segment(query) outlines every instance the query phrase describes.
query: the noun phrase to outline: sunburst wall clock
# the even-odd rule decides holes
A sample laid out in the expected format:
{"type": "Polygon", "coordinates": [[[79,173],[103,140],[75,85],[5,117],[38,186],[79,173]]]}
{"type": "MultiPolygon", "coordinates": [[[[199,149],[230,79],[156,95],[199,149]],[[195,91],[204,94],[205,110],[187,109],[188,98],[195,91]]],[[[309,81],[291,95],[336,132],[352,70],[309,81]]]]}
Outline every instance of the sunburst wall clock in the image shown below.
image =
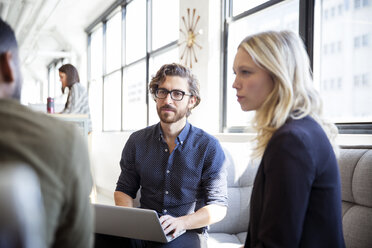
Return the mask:
{"type": "Polygon", "coordinates": [[[203,32],[200,30],[197,32],[195,31],[200,18],[199,14],[195,19],[195,15],[196,9],[194,8],[192,12],[192,17],[190,17],[190,8],[187,8],[187,21],[185,17],[186,16],[182,16],[182,20],[184,25],[184,28],[180,28],[180,31],[183,35],[182,41],[177,45],[179,46],[183,46],[183,49],[181,54],[180,59],[183,63],[183,64],[192,68],[193,62],[193,60],[196,64],[198,61],[195,47],[198,47],[198,49],[202,49],[202,47],[197,41],[197,36],[203,32]]]}

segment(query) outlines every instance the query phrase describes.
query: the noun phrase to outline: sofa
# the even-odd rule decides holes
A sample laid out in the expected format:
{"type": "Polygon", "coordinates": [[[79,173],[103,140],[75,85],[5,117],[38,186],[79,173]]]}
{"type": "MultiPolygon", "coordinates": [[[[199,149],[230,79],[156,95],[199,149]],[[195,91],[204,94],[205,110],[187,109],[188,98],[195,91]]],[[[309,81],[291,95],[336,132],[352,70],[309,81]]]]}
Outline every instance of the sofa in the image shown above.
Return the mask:
{"type": "MultiPolygon", "coordinates": [[[[340,151],[339,162],[342,189],[342,208],[344,237],[347,248],[372,248],[372,147],[362,146],[350,146],[348,147],[341,147],[340,151]]],[[[208,247],[215,248],[229,248],[242,247],[245,241],[249,218],[249,214],[250,196],[252,189],[254,178],[260,161],[250,161],[249,156],[250,147],[249,143],[225,142],[221,139],[221,143],[225,151],[228,164],[228,202],[229,206],[226,217],[221,221],[210,226],[209,230],[208,247]]]]}
{"type": "Polygon", "coordinates": [[[227,180],[228,190],[228,208],[226,216],[223,220],[210,226],[208,232],[209,235],[207,243],[209,248],[233,248],[242,247],[246,238],[249,219],[249,205],[254,179],[259,165],[259,161],[252,161],[249,156],[251,151],[250,142],[225,142],[224,137],[219,137],[226,156],[227,168],[228,176],[227,180]]]}
{"type": "MultiPolygon", "coordinates": [[[[221,143],[228,161],[228,184],[229,206],[226,217],[221,221],[210,226],[208,244],[209,248],[219,248],[240,247],[244,244],[249,220],[249,205],[253,182],[258,166],[258,161],[251,161],[249,156],[254,135],[246,134],[226,134],[220,133],[214,135],[221,143]]],[[[343,227],[346,247],[351,248],[372,247],[372,145],[368,146],[343,146],[340,151],[339,162],[342,188],[343,227]]],[[[99,196],[96,202],[113,205],[113,191],[120,169],[118,165],[122,149],[129,135],[122,133],[118,134],[107,132],[94,137],[96,146],[93,146],[92,160],[94,165],[95,182],[97,187],[99,196]]],[[[367,141],[360,137],[354,142],[348,142],[342,139],[340,143],[357,143],[372,144],[372,139],[367,136],[367,141]]]]}
{"type": "Polygon", "coordinates": [[[344,235],[346,246],[348,248],[372,248],[372,146],[343,146],[341,150],[339,161],[342,189],[342,204],[343,226],[344,235]]]}

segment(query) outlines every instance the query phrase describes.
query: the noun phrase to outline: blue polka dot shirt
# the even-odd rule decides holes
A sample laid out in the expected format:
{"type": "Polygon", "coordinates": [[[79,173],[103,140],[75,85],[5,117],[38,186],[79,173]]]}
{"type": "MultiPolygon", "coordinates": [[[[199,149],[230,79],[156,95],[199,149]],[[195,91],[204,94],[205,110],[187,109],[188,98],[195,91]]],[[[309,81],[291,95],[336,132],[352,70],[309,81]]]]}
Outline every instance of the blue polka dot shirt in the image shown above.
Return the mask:
{"type": "Polygon", "coordinates": [[[225,155],[217,139],[200,129],[192,126],[188,121],[176,140],[176,146],[170,155],[167,144],[163,138],[160,123],[146,128],[133,133],[128,140],[123,150],[120,163],[121,169],[121,173],[118,180],[116,190],[135,198],[138,190],[141,189],[141,195],[140,202],[142,208],[153,209],[157,211],[160,215],[168,214],[175,217],[183,216],[191,213],[208,204],[217,204],[227,206],[227,184],[225,162],[225,155]]]}

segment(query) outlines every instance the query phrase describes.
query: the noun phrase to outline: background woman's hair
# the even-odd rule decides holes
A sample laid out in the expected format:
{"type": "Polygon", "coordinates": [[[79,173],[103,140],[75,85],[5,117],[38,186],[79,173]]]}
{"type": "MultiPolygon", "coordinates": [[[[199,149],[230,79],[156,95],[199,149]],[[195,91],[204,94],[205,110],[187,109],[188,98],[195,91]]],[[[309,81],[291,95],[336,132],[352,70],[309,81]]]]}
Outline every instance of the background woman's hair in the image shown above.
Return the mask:
{"type": "MultiPolygon", "coordinates": [[[[166,78],[166,76],[178,76],[182,78],[186,78],[188,83],[190,94],[196,98],[196,102],[193,108],[194,108],[199,104],[201,100],[200,96],[199,85],[198,81],[188,68],[176,63],[171,63],[173,64],[166,64],[164,65],[159,69],[154,77],[153,76],[149,85],[149,90],[155,100],[155,93],[159,85],[160,84],[164,82],[166,78]]],[[[191,109],[189,109],[186,115],[188,117],[191,113],[191,109]]]]}
{"type": "Polygon", "coordinates": [[[265,149],[274,132],[283,125],[288,118],[300,119],[308,115],[312,117],[322,126],[334,148],[336,154],[338,154],[338,149],[334,142],[338,132],[335,125],[322,118],[322,101],[313,84],[312,75],[308,56],[305,49],[302,41],[298,35],[290,31],[269,31],[252,35],[247,37],[240,43],[239,48],[245,49],[256,64],[267,71],[271,76],[274,82],[274,88],[262,105],[256,112],[255,116],[252,121],[253,126],[257,131],[257,145],[253,152],[253,157],[258,157],[262,156],[265,149]]]}
{"type": "Polygon", "coordinates": [[[67,78],[67,83],[68,87],[70,87],[75,83],[76,83],[80,82],[79,75],[77,70],[73,65],[69,64],[64,64],[59,68],[59,72],[65,73],[67,78]]]}

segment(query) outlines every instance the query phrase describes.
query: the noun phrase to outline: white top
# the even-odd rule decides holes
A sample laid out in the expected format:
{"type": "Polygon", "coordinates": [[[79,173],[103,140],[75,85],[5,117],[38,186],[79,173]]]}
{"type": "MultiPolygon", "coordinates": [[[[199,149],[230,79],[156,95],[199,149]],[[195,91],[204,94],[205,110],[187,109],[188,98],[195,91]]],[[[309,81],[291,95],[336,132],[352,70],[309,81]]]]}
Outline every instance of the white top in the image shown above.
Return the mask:
{"type": "Polygon", "coordinates": [[[90,112],[88,96],[87,91],[84,86],[80,83],[75,83],[70,89],[67,101],[67,104],[61,114],[87,114],[88,116],[88,129],[90,133],[92,130],[92,126],[90,112]]]}

